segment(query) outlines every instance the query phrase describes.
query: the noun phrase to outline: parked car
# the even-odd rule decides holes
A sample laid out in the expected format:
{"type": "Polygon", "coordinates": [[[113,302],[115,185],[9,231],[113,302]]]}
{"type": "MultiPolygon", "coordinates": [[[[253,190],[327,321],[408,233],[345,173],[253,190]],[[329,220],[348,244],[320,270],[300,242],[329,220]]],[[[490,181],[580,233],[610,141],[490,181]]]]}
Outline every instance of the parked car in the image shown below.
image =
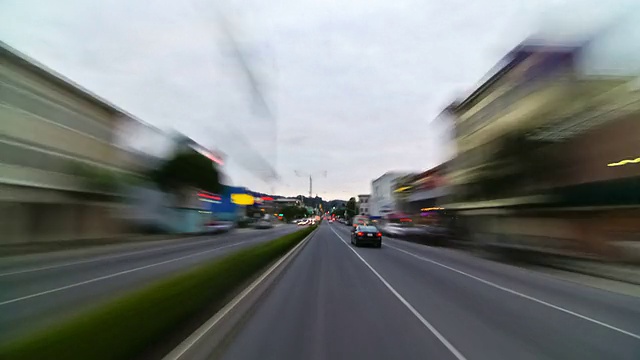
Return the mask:
{"type": "Polygon", "coordinates": [[[404,237],[408,235],[411,231],[412,223],[388,223],[381,227],[381,231],[387,236],[392,237],[404,237]]]}

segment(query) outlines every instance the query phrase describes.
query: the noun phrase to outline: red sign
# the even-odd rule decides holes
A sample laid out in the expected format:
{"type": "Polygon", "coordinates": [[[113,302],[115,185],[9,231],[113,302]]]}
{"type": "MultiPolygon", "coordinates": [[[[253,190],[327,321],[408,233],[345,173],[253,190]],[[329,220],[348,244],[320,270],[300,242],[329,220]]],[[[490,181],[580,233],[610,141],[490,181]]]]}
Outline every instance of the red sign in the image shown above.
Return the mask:
{"type": "Polygon", "coordinates": [[[221,197],[213,194],[209,194],[201,192],[197,194],[199,195],[197,196],[202,197],[208,199],[220,201],[221,199],[221,197]]]}

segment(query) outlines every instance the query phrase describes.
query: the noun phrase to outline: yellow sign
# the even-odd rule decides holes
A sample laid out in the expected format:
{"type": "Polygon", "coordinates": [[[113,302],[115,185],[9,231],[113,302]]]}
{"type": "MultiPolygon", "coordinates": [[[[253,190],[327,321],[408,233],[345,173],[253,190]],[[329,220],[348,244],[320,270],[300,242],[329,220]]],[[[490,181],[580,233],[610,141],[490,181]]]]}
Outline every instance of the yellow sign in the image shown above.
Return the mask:
{"type": "Polygon", "coordinates": [[[239,205],[253,205],[254,203],[254,197],[250,195],[246,194],[231,194],[231,199],[232,203],[239,205]]]}
{"type": "Polygon", "coordinates": [[[432,207],[428,208],[422,208],[421,211],[424,212],[438,210],[444,210],[444,208],[440,207],[432,207]]]}
{"type": "Polygon", "coordinates": [[[394,192],[401,192],[411,189],[411,186],[406,186],[395,190],[394,192]]]}
{"type": "Polygon", "coordinates": [[[633,159],[626,159],[619,162],[606,164],[609,167],[622,166],[630,164],[640,164],[640,157],[633,159]]]}

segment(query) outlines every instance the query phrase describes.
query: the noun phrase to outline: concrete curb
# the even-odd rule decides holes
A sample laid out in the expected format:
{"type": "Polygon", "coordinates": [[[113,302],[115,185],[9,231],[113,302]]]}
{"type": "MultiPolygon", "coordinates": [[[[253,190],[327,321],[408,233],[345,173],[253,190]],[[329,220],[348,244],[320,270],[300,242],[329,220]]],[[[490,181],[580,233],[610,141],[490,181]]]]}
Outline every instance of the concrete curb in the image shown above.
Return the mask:
{"type": "Polygon", "coordinates": [[[208,359],[221,347],[245,317],[256,305],[261,298],[267,293],[287,267],[316,233],[318,229],[315,230],[271,266],[218,312],[163,358],[163,360],[208,359]]]}

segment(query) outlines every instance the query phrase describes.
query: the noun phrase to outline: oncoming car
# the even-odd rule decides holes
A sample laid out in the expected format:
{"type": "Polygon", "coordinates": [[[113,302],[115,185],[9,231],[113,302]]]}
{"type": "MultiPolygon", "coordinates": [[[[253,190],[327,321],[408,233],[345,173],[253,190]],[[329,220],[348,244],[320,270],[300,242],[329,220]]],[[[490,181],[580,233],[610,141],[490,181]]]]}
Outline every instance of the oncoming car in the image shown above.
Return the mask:
{"type": "Polygon", "coordinates": [[[357,225],[351,234],[351,243],[356,246],[365,245],[372,245],[376,247],[380,248],[382,244],[382,234],[375,226],[365,225],[357,225]]]}

